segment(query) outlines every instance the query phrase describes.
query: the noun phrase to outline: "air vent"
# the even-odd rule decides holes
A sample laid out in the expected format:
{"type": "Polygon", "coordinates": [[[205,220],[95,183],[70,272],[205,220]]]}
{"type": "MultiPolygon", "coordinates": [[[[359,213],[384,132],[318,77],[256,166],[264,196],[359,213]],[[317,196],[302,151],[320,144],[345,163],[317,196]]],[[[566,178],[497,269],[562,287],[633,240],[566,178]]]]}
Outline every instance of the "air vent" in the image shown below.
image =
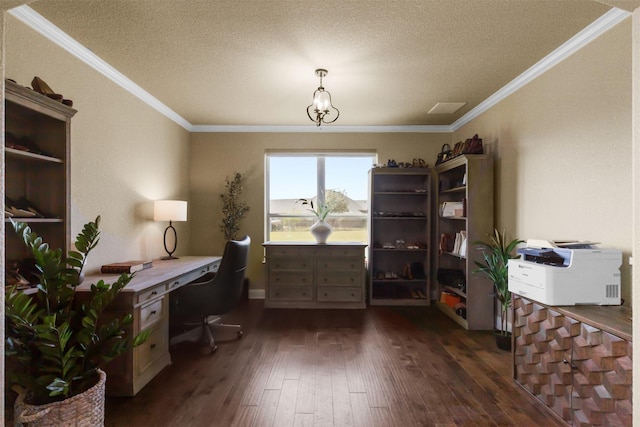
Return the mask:
{"type": "Polygon", "coordinates": [[[611,285],[606,285],[606,298],[618,298],[619,294],[619,285],[615,284],[609,284],[611,285]]]}

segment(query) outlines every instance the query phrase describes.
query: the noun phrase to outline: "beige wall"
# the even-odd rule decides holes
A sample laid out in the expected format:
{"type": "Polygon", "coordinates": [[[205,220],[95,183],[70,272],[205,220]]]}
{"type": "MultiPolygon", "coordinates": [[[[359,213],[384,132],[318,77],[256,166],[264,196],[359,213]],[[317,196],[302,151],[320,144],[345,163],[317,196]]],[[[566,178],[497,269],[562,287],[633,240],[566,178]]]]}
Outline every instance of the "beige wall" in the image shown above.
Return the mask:
{"type": "Polygon", "coordinates": [[[455,133],[454,141],[477,131],[496,152],[496,225],[521,238],[576,239],[601,242],[601,246],[621,249],[624,253],[622,273],[622,295],[627,304],[631,304],[631,280],[628,259],[632,250],[631,161],[632,134],[631,117],[631,22],[630,18],[587,46],[455,133]]]}
{"type": "Polygon", "coordinates": [[[264,289],[262,242],[265,234],[264,203],[264,157],[267,149],[318,150],[376,150],[380,162],[385,162],[390,158],[400,161],[410,161],[418,156],[432,166],[442,144],[450,141],[451,134],[414,134],[410,133],[352,134],[325,133],[319,132],[301,134],[283,133],[192,133],[190,151],[192,216],[190,220],[192,253],[196,255],[220,254],[224,246],[224,239],[218,228],[221,207],[219,196],[224,190],[225,178],[237,171],[247,176],[242,197],[250,205],[250,210],[241,230],[241,234],[248,234],[253,239],[248,272],[251,289],[264,289]]]}
{"type": "MultiPolygon", "coordinates": [[[[88,272],[95,270],[103,263],[143,258],[157,258],[164,253],[162,240],[164,228],[169,224],[152,222],[152,200],[162,198],[188,198],[188,166],[189,133],[72,56],[7,14],[6,19],[6,76],[28,87],[34,75],[39,76],[54,89],[73,101],[78,112],[72,120],[71,143],[71,230],[73,237],[81,230],[83,223],[102,215],[102,231],[101,242],[89,261],[88,272]]],[[[177,253],[188,253],[188,223],[176,223],[180,239],[177,253]]]]}

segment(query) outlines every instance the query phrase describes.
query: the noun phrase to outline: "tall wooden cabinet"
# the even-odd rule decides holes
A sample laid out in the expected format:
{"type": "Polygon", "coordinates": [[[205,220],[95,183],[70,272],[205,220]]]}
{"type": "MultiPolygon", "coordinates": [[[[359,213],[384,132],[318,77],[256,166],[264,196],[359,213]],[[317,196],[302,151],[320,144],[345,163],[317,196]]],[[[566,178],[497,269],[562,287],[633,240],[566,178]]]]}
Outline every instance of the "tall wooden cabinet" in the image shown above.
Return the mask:
{"type": "Polygon", "coordinates": [[[439,297],[438,307],[465,329],[474,330],[491,330],[494,326],[494,301],[492,283],[480,274],[474,273],[476,266],[474,262],[482,260],[482,253],[474,249],[474,242],[479,240],[486,241],[494,227],[494,201],[493,158],[487,155],[462,155],[437,166],[437,202],[438,212],[436,237],[439,244],[437,257],[439,297]],[[455,247],[456,235],[461,240],[466,239],[466,243],[461,243],[462,249],[455,247]]]}
{"type": "Polygon", "coordinates": [[[373,168],[370,173],[370,219],[369,224],[370,240],[368,264],[370,284],[369,301],[371,305],[430,305],[430,281],[431,271],[430,260],[431,238],[431,170],[427,168],[373,168]]]}
{"type": "MultiPolygon", "coordinates": [[[[27,201],[44,217],[13,217],[26,222],[54,248],[61,248],[66,252],[70,245],[70,124],[76,110],[29,89],[7,80],[5,94],[5,194],[7,198],[4,203],[11,202],[27,201]]],[[[6,224],[5,247],[6,260],[22,260],[30,255],[24,244],[19,240],[10,224],[6,224]]],[[[5,214],[5,223],[10,222],[5,214]]]]}

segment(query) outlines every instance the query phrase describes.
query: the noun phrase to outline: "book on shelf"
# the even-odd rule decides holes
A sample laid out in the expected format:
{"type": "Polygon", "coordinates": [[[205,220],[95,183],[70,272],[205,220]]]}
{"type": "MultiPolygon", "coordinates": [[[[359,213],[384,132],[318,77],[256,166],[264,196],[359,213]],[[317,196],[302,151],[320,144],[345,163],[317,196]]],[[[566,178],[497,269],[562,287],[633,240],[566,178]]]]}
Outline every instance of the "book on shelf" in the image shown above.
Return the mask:
{"type": "Polygon", "coordinates": [[[152,267],[152,261],[148,260],[136,260],[132,261],[113,263],[102,265],[101,270],[101,274],[112,274],[133,273],[147,269],[152,267]]]}

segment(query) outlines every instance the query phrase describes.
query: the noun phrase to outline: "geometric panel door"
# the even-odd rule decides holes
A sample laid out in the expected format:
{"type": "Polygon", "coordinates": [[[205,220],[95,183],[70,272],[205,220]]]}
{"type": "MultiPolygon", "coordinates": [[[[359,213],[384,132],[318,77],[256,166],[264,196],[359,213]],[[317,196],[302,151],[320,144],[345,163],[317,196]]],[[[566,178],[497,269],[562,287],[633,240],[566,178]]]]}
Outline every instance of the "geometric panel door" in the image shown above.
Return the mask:
{"type": "Polygon", "coordinates": [[[573,319],[551,309],[514,294],[514,317],[513,332],[515,337],[514,356],[514,377],[519,383],[569,424],[577,426],[632,426],[632,343],[599,329],[573,319]]]}

